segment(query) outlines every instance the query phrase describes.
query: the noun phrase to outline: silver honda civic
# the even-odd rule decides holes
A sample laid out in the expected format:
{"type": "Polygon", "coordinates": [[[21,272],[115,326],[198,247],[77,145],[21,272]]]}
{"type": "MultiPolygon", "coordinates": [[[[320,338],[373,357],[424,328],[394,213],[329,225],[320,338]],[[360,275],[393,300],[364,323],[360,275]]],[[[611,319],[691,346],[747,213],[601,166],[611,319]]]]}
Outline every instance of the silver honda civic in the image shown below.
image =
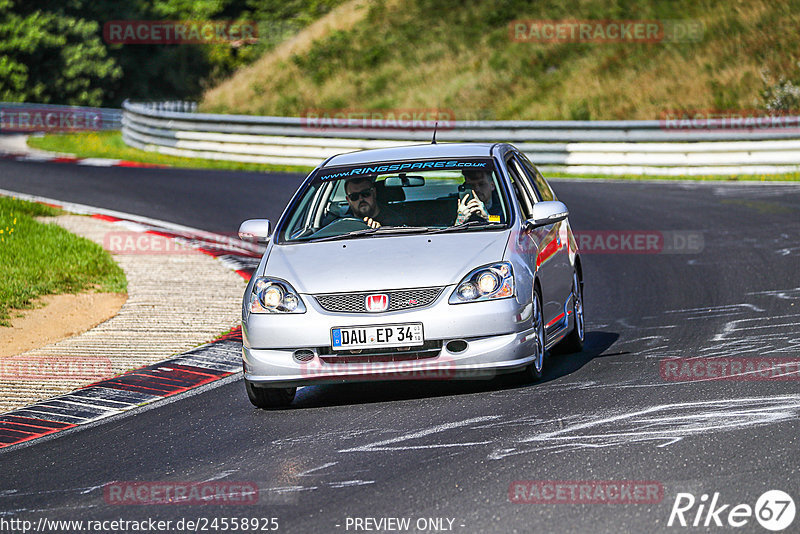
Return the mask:
{"type": "Polygon", "coordinates": [[[240,238],[268,244],[243,298],[243,361],[246,390],[253,405],[264,408],[284,406],[293,402],[297,386],[358,381],[472,379],[516,371],[533,382],[541,377],[547,351],[556,345],[568,352],[582,351],[584,335],[582,262],[567,218],[568,212],[533,164],[511,144],[426,144],[361,151],[329,157],[306,178],[273,229],[267,219],[246,220],[239,229],[240,238]]]}

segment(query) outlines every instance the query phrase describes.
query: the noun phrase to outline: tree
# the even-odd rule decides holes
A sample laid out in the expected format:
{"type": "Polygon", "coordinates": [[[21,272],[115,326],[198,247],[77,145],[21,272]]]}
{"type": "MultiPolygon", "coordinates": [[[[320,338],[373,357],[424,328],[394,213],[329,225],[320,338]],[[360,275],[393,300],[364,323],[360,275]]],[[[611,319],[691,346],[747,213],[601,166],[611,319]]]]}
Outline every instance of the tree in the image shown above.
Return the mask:
{"type": "Polygon", "coordinates": [[[98,106],[103,102],[105,88],[122,77],[122,70],[109,55],[100,38],[100,27],[98,23],[67,15],[37,10],[31,12],[19,7],[13,0],[0,0],[0,101],[51,103],[98,106]]]}

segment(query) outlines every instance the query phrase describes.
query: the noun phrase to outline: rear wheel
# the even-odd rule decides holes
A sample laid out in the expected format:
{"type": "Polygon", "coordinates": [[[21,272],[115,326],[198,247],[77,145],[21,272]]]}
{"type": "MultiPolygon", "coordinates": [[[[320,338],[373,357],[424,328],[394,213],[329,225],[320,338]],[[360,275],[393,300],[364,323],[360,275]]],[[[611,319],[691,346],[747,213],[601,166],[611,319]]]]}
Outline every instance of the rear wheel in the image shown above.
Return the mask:
{"type": "Polygon", "coordinates": [[[293,400],[295,396],[297,387],[283,388],[266,388],[257,386],[245,379],[245,385],[249,400],[255,406],[262,409],[277,408],[288,406],[293,400]]]}
{"type": "Polygon", "coordinates": [[[534,296],[532,304],[533,308],[532,313],[533,324],[536,336],[533,362],[527,366],[523,372],[526,381],[535,382],[542,379],[545,359],[545,336],[543,312],[541,304],[542,300],[538,287],[534,292],[534,296]]]}
{"type": "Polygon", "coordinates": [[[562,352],[569,353],[581,352],[584,346],[585,332],[585,324],[583,306],[582,283],[578,275],[577,270],[573,274],[572,301],[574,324],[573,330],[559,343],[559,348],[562,352]]]}

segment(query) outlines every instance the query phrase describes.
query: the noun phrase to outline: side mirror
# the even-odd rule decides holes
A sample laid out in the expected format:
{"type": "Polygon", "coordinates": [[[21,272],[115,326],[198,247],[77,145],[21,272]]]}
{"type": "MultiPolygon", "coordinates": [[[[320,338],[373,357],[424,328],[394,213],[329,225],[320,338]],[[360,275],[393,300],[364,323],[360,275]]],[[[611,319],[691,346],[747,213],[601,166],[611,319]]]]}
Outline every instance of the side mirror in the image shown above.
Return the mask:
{"type": "Polygon", "coordinates": [[[270,231],[270,221],[266,219],[251,219],[243,222],[240,226],[238,232],[239,238],[245,241],[263,244],[267,243],[269,241],[270,231]]]}
{"type": "Polygon", "coordinates": [[[542,201],[533,205],[533,217],[524,222],[527,229],[532,229],[561,221],[567,218],[568,214],[568,210],[565,204],[559,201],[542,201]]]}

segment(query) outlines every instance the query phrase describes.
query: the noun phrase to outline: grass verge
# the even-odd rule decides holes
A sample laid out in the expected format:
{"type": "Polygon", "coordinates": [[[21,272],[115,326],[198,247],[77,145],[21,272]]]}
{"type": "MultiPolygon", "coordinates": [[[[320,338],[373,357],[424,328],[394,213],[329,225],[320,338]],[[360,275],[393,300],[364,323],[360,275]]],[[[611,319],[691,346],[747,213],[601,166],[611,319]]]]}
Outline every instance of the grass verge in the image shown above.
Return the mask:
{"type": "Polygon", "coordinates": [[[307,173],[311,171],[311,167],[276,165],[179,157],[136,149],[125,144],[119,131],[105,132],[71,133],[67,134],[50,134],[39,137],[28,137],[28,146],[42,150],[70,154],[83,158],[99,158],[118,159],[140,163],[175,167],[269,172],[296,172],[307,173]]]}
{"type": "Polygon", "coordinates": [[[37,297],[52,294],[75,293],[93,289],[104,292],[126,292],[128,283],[122,270],[101,246],[87,239],[77,236],[54,224],[45,224],[37,221],[33,217],[58,215],[60,211],[45,205],[23,201],[9,197],[0,197],[0,325],[7,326],[14,310],[32,308],[37,297]]]}

